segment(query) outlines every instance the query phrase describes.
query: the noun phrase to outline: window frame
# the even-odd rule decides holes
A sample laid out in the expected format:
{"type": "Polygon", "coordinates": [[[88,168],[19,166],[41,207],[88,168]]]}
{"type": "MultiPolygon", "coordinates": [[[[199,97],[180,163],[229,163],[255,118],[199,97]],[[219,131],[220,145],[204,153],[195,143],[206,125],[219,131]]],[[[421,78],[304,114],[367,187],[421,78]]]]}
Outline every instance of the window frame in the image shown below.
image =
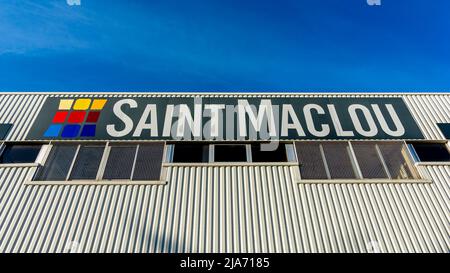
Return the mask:
{"type": "Polygon", "coordinates": [[[166,143],[166,147],[165,151],[167,152],[164,158],[163,167],[178,166],[298,166],[297,155],[295,149],[294,141],[279,141],[279,143],[285,145],[286,161],[282,162],[277,161],[273,162],[253,162],[252,157],[251,144],[255,142],[222,142],[214,143],[207,141],[202,141],[209,145],[209,162],[173,162],[173,156],[175,148],[177,142],[166,143]],[[215,145],[245,145],[246,151],[246,161],[235,162],[233,161],[228,162],[216,161],[214,160],[215,152],[215,145]]]}
{"type": "Polygon", "coordinates": [[[46,143],[37,141],[35,142],[31,142],[9,141],[0,141],[0,156],[1,156],[8,145],[40,145],[41,147],[38,153],[34,162],[14,163],[0,163],[0,168],[22,167],[38,167],[41,162],[46,151],[46,143]]]}
{"type": "Polygon", "coordinates": [[[234,163],[252,163],[252,158],[250,144],[242,143],[229,143],[231,144],[224,143],[221,143],[217,144],[210,144],[210,157],[211,155],[213,156],[209,158],[211,163],[225,164],[234,163]],[[216,146],[228,146],[226,145],[240,146],[244,146],[245,148],[245,160],[241,161],[217,161],[215,160],[216,146]],[[211,153],[212,150],[212,155],[211,153]]]}
{"type": "Polygon", "coordinates": [[[440,122],[442,123],[437,123],[437,127],[439,128],[441,134],[445,139],[450,140],[450,131],[445,131],[450,129],[450,123],[448,122],[440,122]]]}
{"type": "MultiPolygon", "coordinates": [[[[53,147],[59,144],[69,144],[71,143],[77,145],[77,149],[72,159],[71,165],[65,179],[60,181],[42,181],[34,180],[38,172],[36,171],[29,179],[24,182],[25,185],[139,185],[143,184],[156,185],[163,185],[167,184],[166,173],[162,165],[159,178],[159,180],[132,180],[133,172],[135,168],[137,155],[140,144],[152,143],[154,141],[145,142],[141,141],[137,142],[122,142],[100,141],[88,141],[90,142],[78,141],[69,142],[61,141],[54,141],[49,143],[47,148],[40,162],[32,166],[37,168],[46,164],[49,155],[53,147]],[[129,146],[136,145],[136,150],[134,157],[133,167],[130,179],[113,179],[109,180],[103,178],[111,147],[116,146],[129,146]],[[79,179],[69,180],[78,155],[81,145],[101,145],[105,145],[95,179],[79,179]]],[[[166,156],[166,141],[157,141],[163,143],[163,154],[161,164],[163,164],[166,156]]]]}
{"type": "Polygon", "coordinates": [[[101,162],[99,168],[96,180],[103,181],[107,181],[128,180],[132,180],[134,173],[136,162],[137,155],[139,151],[139,144],[127,143],[114,144],[112,145],[108,143],[107,143],[105,148],[101,162]],[[132,165],[129,179],[104,179],[106,168],[110,157],[111,149],[114,147],[132,147],[134,148],[133,163],[132,165]],[[137,147],[133,147],[134,145],[137,147]]]}
{"type": "MultiPolygon", "coordinates": [[[[327,179],[303,179],[301,176],[300,168],[298,168],[298,179],[297,183],[302,184],[355,184],[362,183],[360,184],[381,183],[432,183],[432,180],[423,176],[418,170],[410,151],[405,140],[378,140],[374,141],[368,140],[332,140],[329,142],[347,142],[350,150],[349,156],[356,173],[356,178],[335,179],[331,178],[322,145],[320,145],[321,156],[324,161],[324,166],[327,173],[327,179]],[[379,142],[397,142],[403,144],[407,153],[406,159],[413,169],[412,171],[418,178],[398,179],[392,179],[392,176],[378,146],[379,142]],[[383,166],[384,170],[387,174],[389,178],[364,178],[360,166],[353,148],[352,143],[361,141],[373,142],[376,146],[377,154],[383,166]]],[[[305,141],[295,141],[294,144],[298,142],[307,142],[305,141]]],[[[319,143],[324,141],[320,140],[319,143]]]]}
{"type": "MultiPolygon", "coordinates": [[[[300,168],[295,168],[293,175],[293,179],[298,183],[321,183],[325,184],[330,183],[432,183],[431,179],[427,177],[417,169],[417,166],[426,165],[450,165],[448,162],[417,162],[414,158],[408,144],[420,142],[427,143],[443,143],[449,149],[449,141],[429,141],[423,140],[419,141],[397,140],[326,140],[329,141],[343,141],[348,142],[351,150],[350,159],[355,161],[358,169],[358,179],[301,179],[300,168]],[[379,142],[401,142],[406,148],[407,159],[414,168],[413,170],[419,178],[415,179],[391,179],[391,175],[386,166],[385,160],[381,157],[382,164],[389,177],[388,179],[374,178],[362,178],[358,162],[351,143],[356,141],[379,142]]],[[[108,158],[110,145],[120,145],[143,144],[155,142],[155,141],[129,141],[125,142],[117,141],[49,141],[51,142],[39,141],[26,142],[20,141],[0,141],[0,152],[7,144],[22,144],[27,143],[41,145],[41,149],[34,163],[0,164],[0,168],[5,167],[34,167],[38,167],[45,164],[54,145],[72,143],[78,145],[77,151],[81,145],[97,143],[101,143],[105,145],[105,150],[102,157],[97,174],[97,179],[93,180],[75,180],[53,181],[33,181],[34,177],[37,173],[37,171],[26,179],[24,184],[33,185],[49,185],[53,184],[60,185],[110,185],[145,184],[166,185],[167,181],[166,175],[167,171],[167,167],[174,166],[300,166],[295,146],[297,142],[312,141],[322,142],[325,140],[295,140],[291,141],[279,141],[285,145],[287,162],[247,162],[218,162],[214,162],[214,145],[227,144],[236,144],[232,142],[218,143],[209,143],[210,149],[210,162],[206,163],[175,163],[171,162],[173,155],[173,146],[177,142],[156,141],[157,142],[162,142],[164,146],[161,167],[160,180],[146,180],[142,181],[132,180],[106,180],[102,179],[108,158]],[[100,176],[100,169],[102,172],[100,176]]],[[[242,142],[238,144],[246,145],[246,149],[251,153],[251,142],[242,142]]],[[[70,170],[67,177],[70,177],[74,162],[72,162],[70,170]]],[[[380,154],[379,148],[377,146],[377,153],[380,154]]],[[[133,162],[134,169],[136,162],[133,162]]]]}
{"type": "Polygon", "coordinates": [[[93,179],[70,179],[73,173],[72,174],[75,165],[77,161],[80,150],[82,145],[91,146],[104,146],[100,144],[102,143],[92,143],[94,144],[88,143],[81,143],[77,144],[77,149],[75,153],[74,157],[72,160],[71,167],[70,167],[65,181],[91,181],[93,180],[98,181],[99,172],[100,172],[102,168],[102,164],[105,157],[104,157],[107,144],[106,143],[103,149],[103,151],[95,177],[97,178],[93,179]]]}
{"type": "Polygon", "coordinates": [[[202,162],[195,161],[191,162],[173,162],[175,157],[176,151],[175,146],[179,144],[184,143],[184,140],[183,142],[177,143],[172,143],[166,144],[165,155],[163,162],[163,163],[170,164],[182,164],[180,165],[189,164],[206,164],[210,163],[213,155],[214,155],[212,149],[212,144],[207,143],[203,142],[194,142],[200,146],[208,146],[208,161],[202,162]]]}
{"type": "Polygon", "coordinates": [[[414,144],[440,144],[444,145],[448,152],[450,153],[450,141],[444,140],[421,140],[419,141],[404,141],[407,146],[412,161],[415,166],[450,166],[450,161],[421,161],[421,160],[414,147],[414,144]]]}
{"type": "MultiPolygon", "coordinates": [[[[295,152],[294,153],[295,148],[293,142],[279,142],[279,146],[280,145],[284,146],[284,155],[285,161],[254,161],[253,158],[254,153],[253,155],[254,150],[252,149],[252,145],[257,144],[261,145],[265,142],[262,142],[258,143],[252,143],[248,144],[248,146],[247,151],[252,163],[273,163],[273,162],[277,163],[292,162],[297,162],[297,158],[295,152]]],[[[276,148],[279,149],[279,148],[280,147],[276,148]]]]}

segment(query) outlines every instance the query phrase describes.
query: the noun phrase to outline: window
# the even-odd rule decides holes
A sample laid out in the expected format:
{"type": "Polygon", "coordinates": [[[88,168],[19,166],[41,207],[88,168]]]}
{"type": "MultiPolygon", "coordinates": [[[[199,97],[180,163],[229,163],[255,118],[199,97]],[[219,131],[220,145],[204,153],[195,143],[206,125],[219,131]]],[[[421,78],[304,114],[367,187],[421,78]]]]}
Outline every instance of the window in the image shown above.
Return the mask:
{"type": "Polygon", "coordinates": [[[251,144],[252,162],[286,162],[287,160],[286,145],[282,143],[279,143],[275,150],[264,150],[264,148],[271,148],[270,146],[266,147],[261,143],[253,143],[255,144],[251,144]]]}
{"type": "Polygon", "coordinates": [[[0,140],[4,140],[8,134],[11,128],[12,128],[12,124],[0,124],[0,140]]]}
{"type": "Polygon", "coordinates": [[[414,151],[417,156],[417,160],[423,162],[449,162],[450,160],[450,154],[448,149],[445,143],[413,143],[409,145],[412,146],[412,147],[414,151]]]}
{"type": "Polygon", "coordinates": [[[172,162],[177,163],[205,163],[209,161],[209,144],[193,143],[178,143],[174,145],[173,158],[172,162]]]}
{"type": "Polygon", "coordinates": [[[382,178],[386,179],[389,178],[386,170],[384,166],[379,152],[379,148],[376,143],[368,142],[352,142],[351,144],[355,153],[356,158],[360,168],[363,178],[382,178]]]}
{"type": "Polygon", "coordinates": [[[326,142],[322,144],[323,150],[323,154],[328,167],[329,174],[331,179],[335,179],[356,178],[356,174],[354,165],[350,156],[349,146],[347,142],[326,142]]]}
{"type": "Polygon", "coordinates": [[[17,163],[34,163],[41,149],[42,145],[15,144],[7,144],[1,153],[0,160],[0,164],[17,163]]]}
{"type": "Polygon", "coordinates": [[[103,178],[108,180],[117,179],[130,179],[132,173],[134,160],[136,153],[137,145],[130,146],[111,146],[107,162],[104,173],[103,178]]]}
{"type": "Polygon", "coordinates": [[[356,174],[354,165],[350,156],[350,150],[347,142],[297,142],[296,145],[297,154],[300,167],[300,171],[302,179],[346,179],[344,178],[352,179],[356,178],[356,174]]]}
{"type": "Polygon", "coordinates": [[[437,124],[441,131],[443,135],[446,139],[450,139],[450,123],[439,123],[437,124]]]}
{"type": "Polygon", "coordinates": [[[131,180],[135,181],[160,180],[162,159],[164,151],[164,143],[159,143],[140,144],[128,145],[112,145],[109,149],[109,153],[103,176],[104,180],[131,180]]]}
{"type": "Polygon", "coordinates": [[[247,162],[247,150],[246,145],[240,144],[217,144],[219,145],[214,145],[214,161],[217,162],[247,162]]]}
{"type": "Polygon", "coordinates": [[[273,150],[263,150],[269,148],[273,148],[270,146],[264,147],[264,143],[242,144],[222,144],[200,143],[176,143],[167,146],[166,162],[175,163],[195,163],[230,162],[285,162],[296,162],[294,148],[293,144],[279,143],[277,147],[273,150]]]}
{"type": "Polygon", "coordinates": [[[163,157],[164,149],[164,143],[161,142],[159,143],[139,144],[138,151],[135,163],[134,171],[132,179],[135,180],[160,180],[161,172],[161,165],[163,157]]]}
{"type": "Polygon", "coordinates": [[[303,179],[410,179],[418,179],[419,177],[414,167],[411,162],[407,149],[403,142],[338,142],[296,142],[296,147],[301,177],[303,179]]]}
{"type": "Polygon", "coordinates": [[[399,142],[394,142],[390,143],[389,142],[385,143],[380,143],[379,146],[382,156],[386,164],[388,170],[392,179],[411,179],[418,178],[418,174],[416,172],[414,167],[409,159],[408,151],[403,143],[399,142]]]}
{"type": "Polygon", "coordinates": [[[73,167],[70,177],[70,180],[95,180],[97,176],[98,171],[103,154],[105,147],[104,145],[81,145],[78,151],[73,167]]]}
{"type": "Polygon", "coordinates": [[[36,181],[55,181],[78,180],[137,180],[141,181],[154,180],[160,180],[162,159],[164,150],[164,143],[159,143],[116,145],[107,146],[104,144],[61,144],[53,145],[45,164],[38,169],[34,179],[36,181]]]}
{"type": "Polygon", "coordinates": [[[304,179],[327,179],[328,177],[326,168],[324,160],[322,156],[322,150],[321,146],[319,142],[297,142],[295,146],[297,153],[301,176],[304,179]]]}
{"type": "Polygon", "coordinates": [[[52,147],[52,148],[46,161],[45,165],[39,168],[35,177],[35,181],[64,181],[67,179],[69,171],[78,147],[78,145],[56,145],[52,147]]]}

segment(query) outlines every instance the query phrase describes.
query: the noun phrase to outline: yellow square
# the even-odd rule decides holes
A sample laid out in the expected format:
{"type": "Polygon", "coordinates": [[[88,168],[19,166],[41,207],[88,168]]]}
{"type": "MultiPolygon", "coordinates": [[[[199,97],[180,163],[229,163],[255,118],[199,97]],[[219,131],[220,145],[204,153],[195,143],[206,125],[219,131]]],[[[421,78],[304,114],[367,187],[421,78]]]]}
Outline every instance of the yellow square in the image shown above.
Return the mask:
{"type": "Polygon", "coordinates": [[[89,109],[90,103],[91,103],[91,99],[77,99],[74,105],[73,110],[85,110],[89,109]]]}
{"type": "Polygon", "coordinates": [[[73,99],[61,99],[59,103],[59,108],[57,109],[62,110],[70,110],[72,106],[73,102],[73,99]]]}
{"type": "Polygon", "coordinates": [[[92,104],[91,106],[91,110],[102,110],[107,101],[106,99],[95,99],[92,104]]]}

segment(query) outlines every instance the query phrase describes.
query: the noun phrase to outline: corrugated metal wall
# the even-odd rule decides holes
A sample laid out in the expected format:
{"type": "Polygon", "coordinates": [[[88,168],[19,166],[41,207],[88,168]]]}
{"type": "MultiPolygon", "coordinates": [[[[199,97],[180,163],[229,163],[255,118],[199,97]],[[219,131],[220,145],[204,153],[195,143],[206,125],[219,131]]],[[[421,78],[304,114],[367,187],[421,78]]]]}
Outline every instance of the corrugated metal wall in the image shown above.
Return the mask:
{"type": "Polygon", "coordinates": [[[426,139],[445,139],[438,127],[437,128],[436,123],[449,123],[450,119],[450,94],[448,95],[443,95],[439,96],[435,95],[408,96],[404,96],[404,100],[411,111],[423,133],[426,139]]]}
{"type": "MultiPolygon", "coordinates": [[[[174,167],[167,168],[169,183],[165,186],[152,185],[120,186],[116,185],[92,186],[37,186],[23,185],[24,181],[34,173],[35,168],[0,168],[0,252],[65,252],[74,251],[97,252],[365,252],[378,248],[384,252],[450,252],[450,166],[419,166],[419,172],[433,179],[433,184],[297,184],[294,178],[298,169],[291,166],[174,167]]],[[[14,127],[8,136],[8,140],[23,140],[35,116],[47,95],[0,95],[0,122],[14,122],[14,127]]],[[[450,95],[409,95],[404,97],[427,139],[443,139],[435,124],[437,122],[450,122],[450,95]]]]}

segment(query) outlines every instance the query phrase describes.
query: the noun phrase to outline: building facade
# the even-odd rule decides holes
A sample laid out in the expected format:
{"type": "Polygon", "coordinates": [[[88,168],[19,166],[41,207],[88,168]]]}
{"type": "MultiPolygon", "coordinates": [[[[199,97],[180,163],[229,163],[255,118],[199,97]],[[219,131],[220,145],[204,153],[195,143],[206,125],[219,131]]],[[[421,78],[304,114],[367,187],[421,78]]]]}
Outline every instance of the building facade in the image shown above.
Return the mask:
{"type": "Polygon", "coordinates": [[[450,252],[450,164],[449,155],[450,93],[387,94],[365,93],[308,94],[298,93],[257,94],[125,93],[3,93],[0,99],[0,252],[326,252],[450,252]]]}

